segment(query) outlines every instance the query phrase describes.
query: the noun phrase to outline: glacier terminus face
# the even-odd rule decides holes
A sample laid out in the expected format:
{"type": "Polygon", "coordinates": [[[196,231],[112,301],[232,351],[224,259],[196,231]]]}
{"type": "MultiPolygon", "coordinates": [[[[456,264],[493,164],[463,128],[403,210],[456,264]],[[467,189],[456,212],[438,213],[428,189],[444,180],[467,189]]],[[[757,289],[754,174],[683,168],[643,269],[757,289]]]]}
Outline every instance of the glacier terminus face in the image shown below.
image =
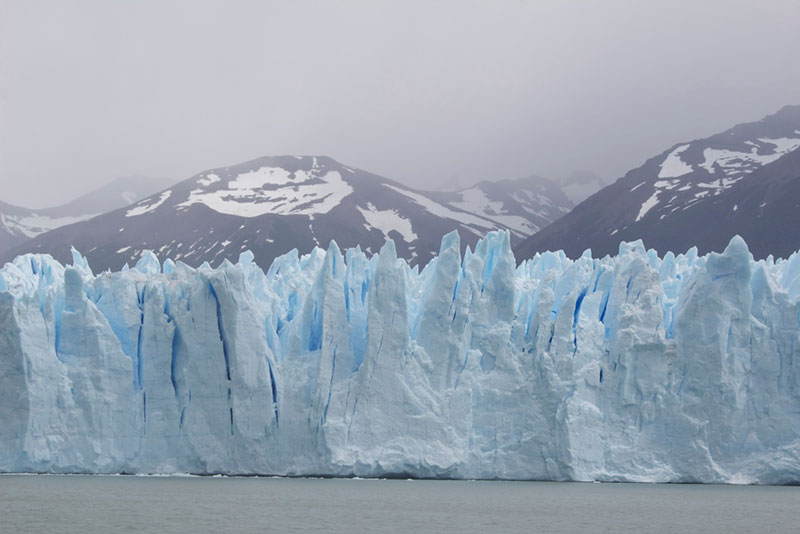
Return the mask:
{"type": "Polygon", "coordinates": [[[0,270],[0,472],[167,473],[431,477],[672,482],[800,483],[800,255],[754,262],[743,239],[734,238],[723,253],[699,257],[695,250],[661,257],[638,242],[622,243],[617,257],[568,259],[563,253],[542,253],[517,265],[506,232],[493,232],[462,256],[457,233],[444,236],[439,255],[420,271],[398,258],[391,240],[372,257],[355,248],[342,253],[335,243],[301,257],[295,251],[277,258],[265,274],[246,251],[237,262],[195,269],[145,252],[134,268],[96,274],[78,252],[66,268],[47,255],[21,255],[0,270]]]}

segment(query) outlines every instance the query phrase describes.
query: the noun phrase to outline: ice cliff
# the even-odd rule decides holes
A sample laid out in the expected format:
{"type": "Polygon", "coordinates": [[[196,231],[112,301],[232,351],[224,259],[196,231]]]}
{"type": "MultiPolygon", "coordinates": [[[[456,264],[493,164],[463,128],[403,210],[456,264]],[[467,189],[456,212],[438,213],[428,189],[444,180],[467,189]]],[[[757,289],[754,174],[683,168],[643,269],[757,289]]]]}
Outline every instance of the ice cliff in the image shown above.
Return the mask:
{"type": "Polygon", "coordinates": [[[617,257],[567,259],[563,253],[545,253],[516,265],[506,233],[491,233],[462,258],[457,234],[444,236],[439,255],[420,271],[397,259],[392,242],[371,258],[355,248],[342,253],[334,243],[300,258],[295,252],[278,258],[265,274],[246,252],[237,263],[196,269],[145,253],[134,268],[95,275],[78,252],[67,268],[45,255],[22,255],[0,269],[0,471],[196,473],[772,483],[800,483],[800,253],[786,260],[754,262],[743,240],[735,237],[722,254],[658,255],[638,242],[621,244],[617,257]]]}

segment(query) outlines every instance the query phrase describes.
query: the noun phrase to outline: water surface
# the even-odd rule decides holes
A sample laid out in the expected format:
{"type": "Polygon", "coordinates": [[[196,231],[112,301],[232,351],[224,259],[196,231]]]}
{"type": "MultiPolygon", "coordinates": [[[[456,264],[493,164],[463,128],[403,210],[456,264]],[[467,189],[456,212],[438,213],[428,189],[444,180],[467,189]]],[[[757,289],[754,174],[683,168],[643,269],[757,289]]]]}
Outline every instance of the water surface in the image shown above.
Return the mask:
{"type": "Polygon", "coordinates": [[[562,483],[544,482],[441,481],[188,477],[0,475],[0,532],[36,532],[89,533],[122,532],[376,532],[499,532],[797,532],[800,527],[800,487],[562,483]]]}

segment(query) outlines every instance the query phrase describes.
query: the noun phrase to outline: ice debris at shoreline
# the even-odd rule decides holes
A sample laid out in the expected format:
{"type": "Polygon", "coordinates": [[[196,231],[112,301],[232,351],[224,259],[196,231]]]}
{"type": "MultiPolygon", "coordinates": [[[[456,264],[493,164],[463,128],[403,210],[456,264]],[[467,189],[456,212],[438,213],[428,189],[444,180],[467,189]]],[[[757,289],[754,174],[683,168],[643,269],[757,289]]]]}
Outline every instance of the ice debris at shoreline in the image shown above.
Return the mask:
{"type": "Polygon", "coordinates": [[[334,243],[300,258],[295,251],[276,259],[265,274],[246,251],[237,262],[196,269],[145,253],[134,268],[94,275],[85,259],[75,252],[72,267],[64,267],[47,255],[22,255],[0,269],[0,472],[203,473],[381,477],[387,476],[677,482],[798,483],[800,472],[800,253],[786,260],[753,261],[742,238],[733,238],[723,254],[667,253],[662,259],[638,242],[621,244],[617,257],[567,259],[563,253],[545,253],[516,265],[507,233],[495,231],[462,256],[457,234],[443,237],[440,254],[420,272],[397,258],[391,241],[371,258],[355,248],[342,253],[334,243]]]}

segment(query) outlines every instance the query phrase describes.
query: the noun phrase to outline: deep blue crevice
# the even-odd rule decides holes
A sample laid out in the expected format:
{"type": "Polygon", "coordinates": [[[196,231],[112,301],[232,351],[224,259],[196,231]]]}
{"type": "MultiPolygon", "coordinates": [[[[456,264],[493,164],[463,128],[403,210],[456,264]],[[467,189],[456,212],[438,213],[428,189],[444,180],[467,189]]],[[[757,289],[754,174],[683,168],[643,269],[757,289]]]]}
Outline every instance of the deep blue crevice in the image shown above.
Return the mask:
{"type": "Polygon", "coordinates": [[[55,331],[54,347],[58,358],[59,345],[61,333],[61,310],[56,309],[54,314],[55,316],[55,322],[54,329],[55,331]]]}
{"type": "Polygon", "coordinates": [[[670,307],[668,311],[667,324],[665,330],[665,339],[673,339],[675,334],[674,315],[674,308],[670,307]]]}
{"type": "Polygon", "coordinates": [[[309,335],[309,343],[308,350],[313,352],[318,350],[321,348],[322,334],[322,315],[319,309],[319,303],[316,298],[313,305],[312,320],[309,335]]]}
{"type": "Polygon", "coordinates": [[[604,324],[605,315],[607,310],[608,303],[609,297],[609,293],[605,293],[603,297],[601,308],[601,312],[600,314],[599,321],[604,324]]]}
{"type": "Polygon", "coordinates": [[[226,377],[229,382],[231,380],[229,356],[227,339],[224,332],[220,302],[216,292],[212,283],[209,280],[208,285],[210,293],[214,299],[216,304],[216,312],[219,336],[222,344],[224,360],[225,360],[226,373],[226,377]]]}
{"type": "Polygon", "coordinates": [[[137,293],[137,302],[140,312],[140,323],[137,338],[137,348],[136,375],[134,383],[137,390],[141,390],[143,386],[142,345],[143,329],[144,319],[144,305],[146,293],[146,287],[143,287],[141,293],[137,293]]]}
{"type": "Polygon", "coordinates": [[[581,306],[584,299],[589,288],[584,288],[577,297],[573,317],[573,322],[572,326],[573,334],[573,356],[577,351],[577,327],[581,306]]]}
{"type": "Polygon", "coordinates": [[[593,289],[593,293],[597,291],[597,289],[599,282],[600,278],[604,272],[606,270],[602,267],[601,266],[598,270],[595,280],[595,281],[593,289]]]}
{"type": "Polygon", "coordinates": [[[346,316],[348,322],[350,321],[351,313],[350,306],[349,283],[347,277],[345,277],[343,285],[345,302],[346,316]]]}
{"type": "MultiPolygon", "coordinates": [[[[264,321],[265,332],[267,344],[272,354],[280,355],[280,351],[276,350],[276,343],[275,336],[279,332],[273,330],[269,316],[264,321]]],[[[280,319],[278,319],[278,323],[280,323],[280,319]]]]}
{"type": "Polygon", "coordinates": [[[461,280],[459,277],[454,285],[452,299],[451,303],[455,304],[456,302],[458,291],[460,286],[461,280]]]}
{"type": "Polygon", "coordinates": [[[268,360],[268,364],[270,379],[272,394],[273,408],[276,421],[276,425],[279,423],[278,396],[275,377],[271,363],[268,360]]]}
{"type": "MultiPolygon", "coordinates": [[[[333,352],[331,375],[327,399],[323,415],[323,422],[326,420],[331,398],[332,392],[332,388],[334,379],[336,362],[336,348],[333,352]]],[[[274,393],[274,385],[273,387],[273,395],[274,393]]]]}
{"type": "Polygon", "coordinates": [[[178,390],[176,373],[177,371],[177,360],[180,340],[179,339],[179,332],[177,324],[171,314],[171,310],[169,304],[169,299],[165,294],[164,299],[164,313],[166,316],[168,322],[173,324],[173,335],[171,343],[170,368],[170,378],[176,400],[178,397],[178,390]]]}
{"type": "Polygon", "coordinates": [[[580,311],[581,306],[584,299],[587,293],[587,288],[584,288],[578,296],[576,302],[573,317],[573,331],[575,331],[578,322],[580,311]]]}
{"type": "Polygon", "coordinates": [[[179,338],[179,333],[177,327],[174,330],[171,348],[171,353],[170,376],[171,381],[176,399],[178,396],[178,390],[176,374],[178,349],[180,341],[179,338]]]}
{"type": "Polygon", "coordinates": [[[482,283],[481,292],[483,292],[485,286],[488,282],[494,270],[497,259],[497,252],[495,246],[492,245],[488,247],[486,261],[482,278],[482,283]]]}
{"type": "Polygon", "coordinates": [[[536,340],[538,336],[538,332],[540,327],[540,324],[537,322],[536,328],[531,336],[527,337],[527,339],[534,341],[536,340]]]}
{"type": "Polygon", "coordinates": [[[135,385],[138,390],[141,390],[142,386],[142,378],[143,373],[142,368],[142,357],[141,350],[143,330],[143,326],[140,324],[138,332],[137,343],[137,365],[135,385]]]}
{"type": "Polygon", "coordinates": [[[230,385],[227,390],[227,400],[229,405],[230,423],[230,432],[232,436],[234,432],[234,422],[233,409],[231,403],[232,391],[230,387],[230,385]]]}
{"type": "Polygon", "coordinates": [[[288,305],[287,309],[286,322],[291,322],[295,315],[297,311],[298,305],[298,298],[297,291],[295,290],[289,294],[288,299],[288,305]]]}
{"type": "Polygon", "coordinates": [[[366,300],[369,288],[369,282],[367,278],[366,278],[362,281],[361,294],[361,300],[362,304],[366,302],[366,300]]]}

